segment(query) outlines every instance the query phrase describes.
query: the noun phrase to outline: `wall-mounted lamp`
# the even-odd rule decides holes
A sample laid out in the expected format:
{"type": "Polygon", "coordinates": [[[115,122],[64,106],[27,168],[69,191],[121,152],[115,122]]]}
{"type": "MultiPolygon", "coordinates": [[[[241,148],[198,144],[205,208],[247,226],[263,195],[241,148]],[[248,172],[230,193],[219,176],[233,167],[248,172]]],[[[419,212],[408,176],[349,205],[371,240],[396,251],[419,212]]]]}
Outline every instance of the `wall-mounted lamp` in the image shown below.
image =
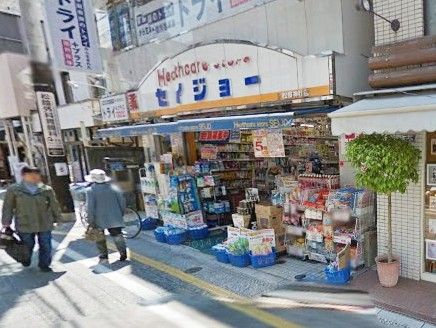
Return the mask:
{"type": "Polygon", "coordinates": [[[374,10],[373,1],[371,0],[360,0],[360,4],[357,8],[362,9],[384,20],[390,24],[391,28],[394,32],[397,32],[400,28],[400,21],[397,19],[390,20],[375,12],[374,10]]]}

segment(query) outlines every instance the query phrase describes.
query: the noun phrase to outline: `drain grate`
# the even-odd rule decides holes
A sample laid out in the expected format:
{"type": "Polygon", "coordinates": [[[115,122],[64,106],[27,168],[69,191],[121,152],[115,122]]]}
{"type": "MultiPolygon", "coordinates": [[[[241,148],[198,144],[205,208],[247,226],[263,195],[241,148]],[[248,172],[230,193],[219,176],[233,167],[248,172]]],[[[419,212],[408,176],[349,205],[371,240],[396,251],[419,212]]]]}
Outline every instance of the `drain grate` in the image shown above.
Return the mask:
{"type": "Polygon", "coordinates": [[[184,270],[185,273],[192,274],[196,273],[202,270],[204,268],[200,267],[194,267],[184,270]]]}

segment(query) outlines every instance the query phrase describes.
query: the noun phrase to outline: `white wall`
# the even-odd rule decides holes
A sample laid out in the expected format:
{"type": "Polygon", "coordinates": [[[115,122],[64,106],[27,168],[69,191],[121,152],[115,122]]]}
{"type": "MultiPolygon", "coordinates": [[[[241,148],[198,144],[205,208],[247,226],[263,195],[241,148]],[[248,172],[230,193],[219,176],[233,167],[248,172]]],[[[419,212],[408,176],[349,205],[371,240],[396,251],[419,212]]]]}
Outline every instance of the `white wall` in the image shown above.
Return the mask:
{"type": "Polygon", "coordinates": [[[343,54],[338,54],[335,56],[336,88],[337,94],[351,97],[353,93],[370,89],[368,82],[369,71],[368,62],[368,58],[371,54],[371,48],[374,44],[374,35],[373,16],[365,12],[356,10],[355,1],[346,0],[342,0],[342,14],[344,34],[344,44],[345,50],[343,54]]]}
{"type": "Polygon", "coordinates": [[[292,50],[302,55],[317,54],[325,50],[332,50],[340,53],[344,53],[341,4],[341,0],[307,0],[303,1],[295,0],[277,0],[270,3],[253,8],[245,12],[196,29],[180,36],[165,41],[152,43],[127,51],[117,54],[118,64],[122,75],[126,80],[139,82],[146,73],[161,60],[168,56],[171,56],[198,42],[211,41],[218,39],[227,39],[246,40],[262,44],[266,44],[292,50]]]}
{"type": "MultiPolygon", "coordinates": [[[[415,184],[411,184],[408,188],[405,194],[394,194],[392,200],[392,207],[393,253],[400,257],[401,265],[401,276],[412,279],[419,280],[421,276],[421,271],[422,255],[421,250],[423,234],[423,207],[424,195],[425,163],[422,157],[419,163],[419,181],[415,184]]],[[[378,250],[379,254],[386,252],[387,238],[387,197],[378,195],[377,200],[377,228],[378,250]]],[[[421,150],[424,158],[425,155],[425,133],[421,132],[416,135],[415,146],[421,150]]]]}

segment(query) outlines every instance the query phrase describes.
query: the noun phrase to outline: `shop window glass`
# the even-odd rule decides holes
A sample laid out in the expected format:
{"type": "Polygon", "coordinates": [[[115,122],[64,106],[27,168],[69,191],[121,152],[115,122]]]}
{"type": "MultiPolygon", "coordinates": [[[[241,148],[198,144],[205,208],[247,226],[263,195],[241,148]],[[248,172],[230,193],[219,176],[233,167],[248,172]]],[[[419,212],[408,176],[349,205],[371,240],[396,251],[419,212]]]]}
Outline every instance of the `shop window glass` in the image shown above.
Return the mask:
{"type": "Polygon", "coordinates": [[[436,133],[429,133],[427,136],[427,156],[426,160],[427,164],[426,171],[426,183],[425,202],[426,206],[425,210],[424,227],[424,256],[425,270],[426,272],[436,274],[436,133]]]}

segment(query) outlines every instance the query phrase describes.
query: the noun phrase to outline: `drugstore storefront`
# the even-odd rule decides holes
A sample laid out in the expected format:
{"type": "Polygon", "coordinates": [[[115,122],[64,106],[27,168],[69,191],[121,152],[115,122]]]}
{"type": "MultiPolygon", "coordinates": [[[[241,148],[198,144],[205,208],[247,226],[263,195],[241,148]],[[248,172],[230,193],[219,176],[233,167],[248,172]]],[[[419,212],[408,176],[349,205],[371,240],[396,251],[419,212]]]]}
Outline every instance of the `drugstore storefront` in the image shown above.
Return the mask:
{"type": "MultiPolygon", "coordinates": [[[[189,228],[200,222],[212,229],[232,225],[243,228],[273,230],[275,250],[299,257],[306,257],[324,262],[331,259],[347,244],[352,244],[356,267],[365,263],[363,241],[369,245],[375,222],[370,210],[365,218],[354,215],[346,225],[332,224],[326,216],[328,197],[333,208],[339,204],[350,207],[349,213],[372,207],[371,197],[365,191],[353,190],[336,191],[340,187],[339,180],[338,139],[331,134],[330,121],[327,114],[337,109],[342,98],[335,94],[335,80],[332,55],[302,57],[292,52],[260,46],[247,42],[213,42],[195,47],[163,61],[145,76],[137,91],[139,120],[148,120],[152,117],[155,122],[100,130],[100,137],[142,136],[150,141],[150,148],[159,148],[147,152],[158,154],[142,170],[142,191],[147,216],[163,219],[164,223],[189,228]],[[259,200],[262,205],[254,206],[259,200]]],[[[230,229],[228,239],[235,234],[230,229]]]]}
{"type": "MultiPolygon", "coordinates": [[[[421,150],[421,159],[419,163],[419,181],[409,186],[405,194],[396,194],[393,198],[393,253],[401,258],[401,275],[408,278],[436,282],[436,182],[435,178],[436,158],[436,112],[435,89],[434,85],[428,85],[363,93],[354,95],[358,101],[331,114],[333,135],[341,136],[342,141],[341,146],[359,134],[382,133],[395,134],[408,140],[421,150]]],[[[378,253],[384,253],[386,242],[386,198],[378,195],[377,199],[378,253]]],[[[342,153],[345,147],[340,147],[342,153]]]]}

